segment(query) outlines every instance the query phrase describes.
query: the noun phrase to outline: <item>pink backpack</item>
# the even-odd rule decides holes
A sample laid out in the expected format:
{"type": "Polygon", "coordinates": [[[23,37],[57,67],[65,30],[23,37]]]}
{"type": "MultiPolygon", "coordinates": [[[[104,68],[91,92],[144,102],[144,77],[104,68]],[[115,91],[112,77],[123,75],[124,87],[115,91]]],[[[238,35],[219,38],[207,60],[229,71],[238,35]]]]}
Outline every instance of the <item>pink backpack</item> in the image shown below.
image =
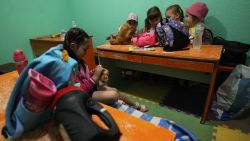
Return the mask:
{"type": "Polygon", "coordinates": [[[132,44],[135,46],[143,47],[146,46],[151,46],[156,44],[156,36],[154,31],[150,31],[152,32],[148,32],[146,33],[140,34],[136,37],[132,38],[132,44]]]}

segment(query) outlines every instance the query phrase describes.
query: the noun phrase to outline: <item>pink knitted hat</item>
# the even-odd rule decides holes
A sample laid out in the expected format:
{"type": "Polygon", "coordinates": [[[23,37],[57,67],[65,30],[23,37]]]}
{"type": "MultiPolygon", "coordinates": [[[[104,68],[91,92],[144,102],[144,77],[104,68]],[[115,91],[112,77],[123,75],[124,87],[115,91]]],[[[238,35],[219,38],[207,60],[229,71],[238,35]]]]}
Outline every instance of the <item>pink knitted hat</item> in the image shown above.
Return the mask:
{"type": "Polygon", "coordinates": [[[206,16],[208,12],[208,8],[206,4],[201,2],[197,2],[191,5],[191,6],[186,9],[187,10],[185,11],[191,15],[196,16],[199,20],[203,21],[206,16]]]}

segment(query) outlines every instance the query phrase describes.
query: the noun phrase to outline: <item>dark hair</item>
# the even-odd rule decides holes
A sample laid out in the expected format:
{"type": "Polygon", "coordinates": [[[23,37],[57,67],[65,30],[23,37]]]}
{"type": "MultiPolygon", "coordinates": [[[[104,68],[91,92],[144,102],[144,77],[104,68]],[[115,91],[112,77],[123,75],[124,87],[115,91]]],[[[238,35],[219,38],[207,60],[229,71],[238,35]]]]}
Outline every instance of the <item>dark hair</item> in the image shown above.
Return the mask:
{"type": "Polygon", "coordinates": [[[181,22],[183,22],[184,18],[184,14],[182,9],[181,8],[178,4],[173,4],[175,5],[172,5],[167,8],[165,13],[169,10],[173,9],[171,10],[173,10],[173,14],[176,14],[174,15],[179,14],[181,22]]]}
{"type": "Polygon", "coordinates": [[[150,30],[151,26],[149,22],[150,19],[152,19],[160,17],[161,21],[162,20],[162,16],[160,10],[157,6],[154,6],[150,8],[147,12],[147,18],[145,20],[145,28],[146,30],[150,30]]]}
{"type": "Polygon", "coordinates": [[[83,60],[79,59],[81,60],[78,59],[73,51],[70,47],[71,43],[74,43],[79,45],[85,43],[86,39],[89,39],[90,38],[88,34],[83,30],[80,28],[71,28],[66,34],[65,36],[63,48],[67,51],[70,57],[74,59],[79,63],[83,65],[84,68],[84,64],[83,60]]]}

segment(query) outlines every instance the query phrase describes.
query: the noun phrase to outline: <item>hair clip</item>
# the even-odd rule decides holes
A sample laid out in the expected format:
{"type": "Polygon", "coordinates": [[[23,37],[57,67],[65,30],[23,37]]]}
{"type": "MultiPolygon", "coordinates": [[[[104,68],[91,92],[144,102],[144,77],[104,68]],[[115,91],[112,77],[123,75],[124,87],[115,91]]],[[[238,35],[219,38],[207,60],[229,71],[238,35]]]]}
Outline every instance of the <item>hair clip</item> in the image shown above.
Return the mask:
{"type": "Polygon", "coordinates": [[[68,62],[69,56],[67,50],[64,49],[62,52],[62,57],[64,62],[68,62]]]}

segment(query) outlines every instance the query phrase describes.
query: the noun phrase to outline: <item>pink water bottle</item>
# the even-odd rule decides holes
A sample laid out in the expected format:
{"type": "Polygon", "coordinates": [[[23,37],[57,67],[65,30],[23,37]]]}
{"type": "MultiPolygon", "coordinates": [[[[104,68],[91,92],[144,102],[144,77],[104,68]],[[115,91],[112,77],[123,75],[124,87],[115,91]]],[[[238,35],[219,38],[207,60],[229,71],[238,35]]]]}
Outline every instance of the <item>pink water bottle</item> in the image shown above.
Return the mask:
{"type": "Polygon", "coordinates": [[[25,67],[28,63],[28,61],[25,56],[22,50],[18,50],[18,49],[14,51],[13,58],[15,62],[16,68],[19,74],[20,74],[25,67]]]}
{"type": "Polygon", "coordinates": [[[30,69],[28,73],[28,74],[30,78],[30,83],[28,89],[28,93],[25,97],[24,100],[24,104],[27,109],[33,112],[37,112],[38,113],[43,111],[48,107],[49,107],[57,90],[55,84],[48,78],[32,69],[30,69]]]}

